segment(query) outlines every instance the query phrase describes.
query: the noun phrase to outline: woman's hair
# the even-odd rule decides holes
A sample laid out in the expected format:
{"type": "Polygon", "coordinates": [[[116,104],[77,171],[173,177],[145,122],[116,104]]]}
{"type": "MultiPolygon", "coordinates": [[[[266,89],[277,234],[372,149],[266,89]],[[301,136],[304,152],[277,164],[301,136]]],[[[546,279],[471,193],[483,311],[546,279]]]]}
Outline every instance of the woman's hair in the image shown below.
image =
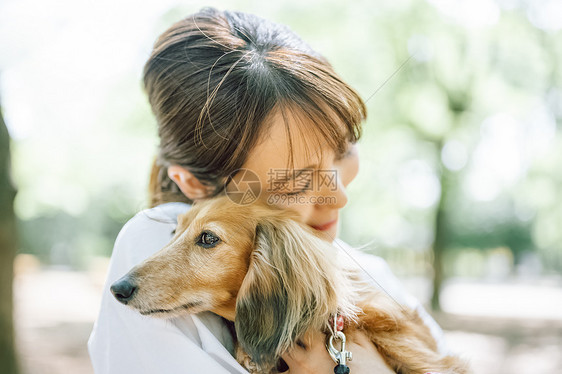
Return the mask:
{"type": "Polygon", "coordinates": [[[289,141],[292,137],[289,131],[289,118],[299,123],[299,132],[315,133],[318,146],[323,139],[337,154],[343,153],[349,141],[356,142],[361,134],[361,122],[366,118],[366,108],[358,94],[338,77],[326,59],[314,51],[287,27],[273,23],[251,14],[205,8],[200,11],[174,24],[158,38],[144,69],[144,86],[157,121],[160,140],[159,151],[153,164],[149,186],[150,205],[154,206],[166,202],[178,201],[191,202],[168,176],[167,169],[170,165],[179,165],[190,171],[201,183],[211,188],[211,196],[219,194],[224,188],[224,181],[242,166],[260,137],[271,125],[270,117],[279,111],[284,118],[289,141]]]}

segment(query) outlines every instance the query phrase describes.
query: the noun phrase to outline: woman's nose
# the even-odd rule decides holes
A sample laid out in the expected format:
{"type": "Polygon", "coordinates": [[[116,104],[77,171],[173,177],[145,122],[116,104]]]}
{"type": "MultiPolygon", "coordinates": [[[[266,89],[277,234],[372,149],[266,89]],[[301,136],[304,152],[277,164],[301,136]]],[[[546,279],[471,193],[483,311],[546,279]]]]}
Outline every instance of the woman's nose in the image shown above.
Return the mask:
{"type": "Polygon", "coordinates": [[[348,200],[343,182],[339,170],[336,169],[327,171],[325,176],[320,176],[319,181],[319,195],[318,202],[322,205],[329,206],[330,208],[339,209],[345,206],[348,200]]]}

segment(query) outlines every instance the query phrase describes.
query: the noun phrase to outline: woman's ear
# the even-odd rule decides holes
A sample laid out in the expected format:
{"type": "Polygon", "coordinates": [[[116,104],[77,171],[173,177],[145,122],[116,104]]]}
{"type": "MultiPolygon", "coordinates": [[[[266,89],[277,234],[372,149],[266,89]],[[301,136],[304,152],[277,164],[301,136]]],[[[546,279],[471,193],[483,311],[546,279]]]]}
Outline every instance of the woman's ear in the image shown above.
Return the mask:
{"type": "Polygon", "coordinates": [[[189,199],[194,200],[205,198],[208,194],[208,187],[204,185],[189,171],[183,167],[176,165],[172,165],[168,167],[168,176],[177,184],[180,189],[189,199]]]}
{"type": "Polygon", "coordinates": [[[268,369],[309,329],[321,329],[327,325],[329,316],[340,308],[341,301],[338,296],[337,275],[333,261],[329,261],[330,251],[335,251],[330,244],[308,232],[295,221],[288,219],[269,219],[263,219],[257,225],[254,247],[248,271],[237,297],[235,324],[238,339],[244,349],[261,369],[268,369]]]}

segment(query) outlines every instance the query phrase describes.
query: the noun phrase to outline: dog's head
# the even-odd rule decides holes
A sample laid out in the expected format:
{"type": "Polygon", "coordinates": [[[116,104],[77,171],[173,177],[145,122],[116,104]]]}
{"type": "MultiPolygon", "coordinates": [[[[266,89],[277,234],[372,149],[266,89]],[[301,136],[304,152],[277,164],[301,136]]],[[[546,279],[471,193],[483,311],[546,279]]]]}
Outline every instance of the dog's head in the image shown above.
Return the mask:
{"type": "Polygon", "coordinates": [[[351,316],[355,313],[345,277],[341,277],[334,257],[337,251],[331,244],[316,236],[314,229],[298,222],[298,216],[289,210],[276,209],[264,204],[239,205],[224,197],[195,204],[187,213],[179,216],[175,235],[169,244],[112,285],[111,290],[118,300],[146,315],[169,317],[188,312],[212,311],[230,320],[234,319],[239,342],[260,367],[272,366],[278,357],[293,345],[309,329],[325,329],[331,314],[337,310],[351,316]]]}

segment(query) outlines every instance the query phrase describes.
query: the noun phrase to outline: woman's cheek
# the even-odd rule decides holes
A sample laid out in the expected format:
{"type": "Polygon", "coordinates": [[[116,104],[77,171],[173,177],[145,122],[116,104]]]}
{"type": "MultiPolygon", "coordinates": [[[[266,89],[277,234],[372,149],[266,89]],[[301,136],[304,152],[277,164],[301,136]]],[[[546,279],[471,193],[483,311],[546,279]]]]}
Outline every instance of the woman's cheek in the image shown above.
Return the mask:
{"type": "Polygon", "coordinates": [[[264,197],[264,201],[266,201],[270,204],[274,205],[279,208],[284,209],[288,209],[293,211],[297,213],[300,218],[302,222],[308,222],[313,212],[314,206],[310,203],[308,193],[307,195],[295,197],[281,196],[270,195],[269,198],[264,197]]]}
{"type": "Polygon", "coordinates": [[[303,204],[295,204],[291,206],[291,209],[297,212],[301,218],[301,222],[308,222],[310,219],[312,215],[313,208],[314,208],[312,204],[306,202],[303,204]]]}

